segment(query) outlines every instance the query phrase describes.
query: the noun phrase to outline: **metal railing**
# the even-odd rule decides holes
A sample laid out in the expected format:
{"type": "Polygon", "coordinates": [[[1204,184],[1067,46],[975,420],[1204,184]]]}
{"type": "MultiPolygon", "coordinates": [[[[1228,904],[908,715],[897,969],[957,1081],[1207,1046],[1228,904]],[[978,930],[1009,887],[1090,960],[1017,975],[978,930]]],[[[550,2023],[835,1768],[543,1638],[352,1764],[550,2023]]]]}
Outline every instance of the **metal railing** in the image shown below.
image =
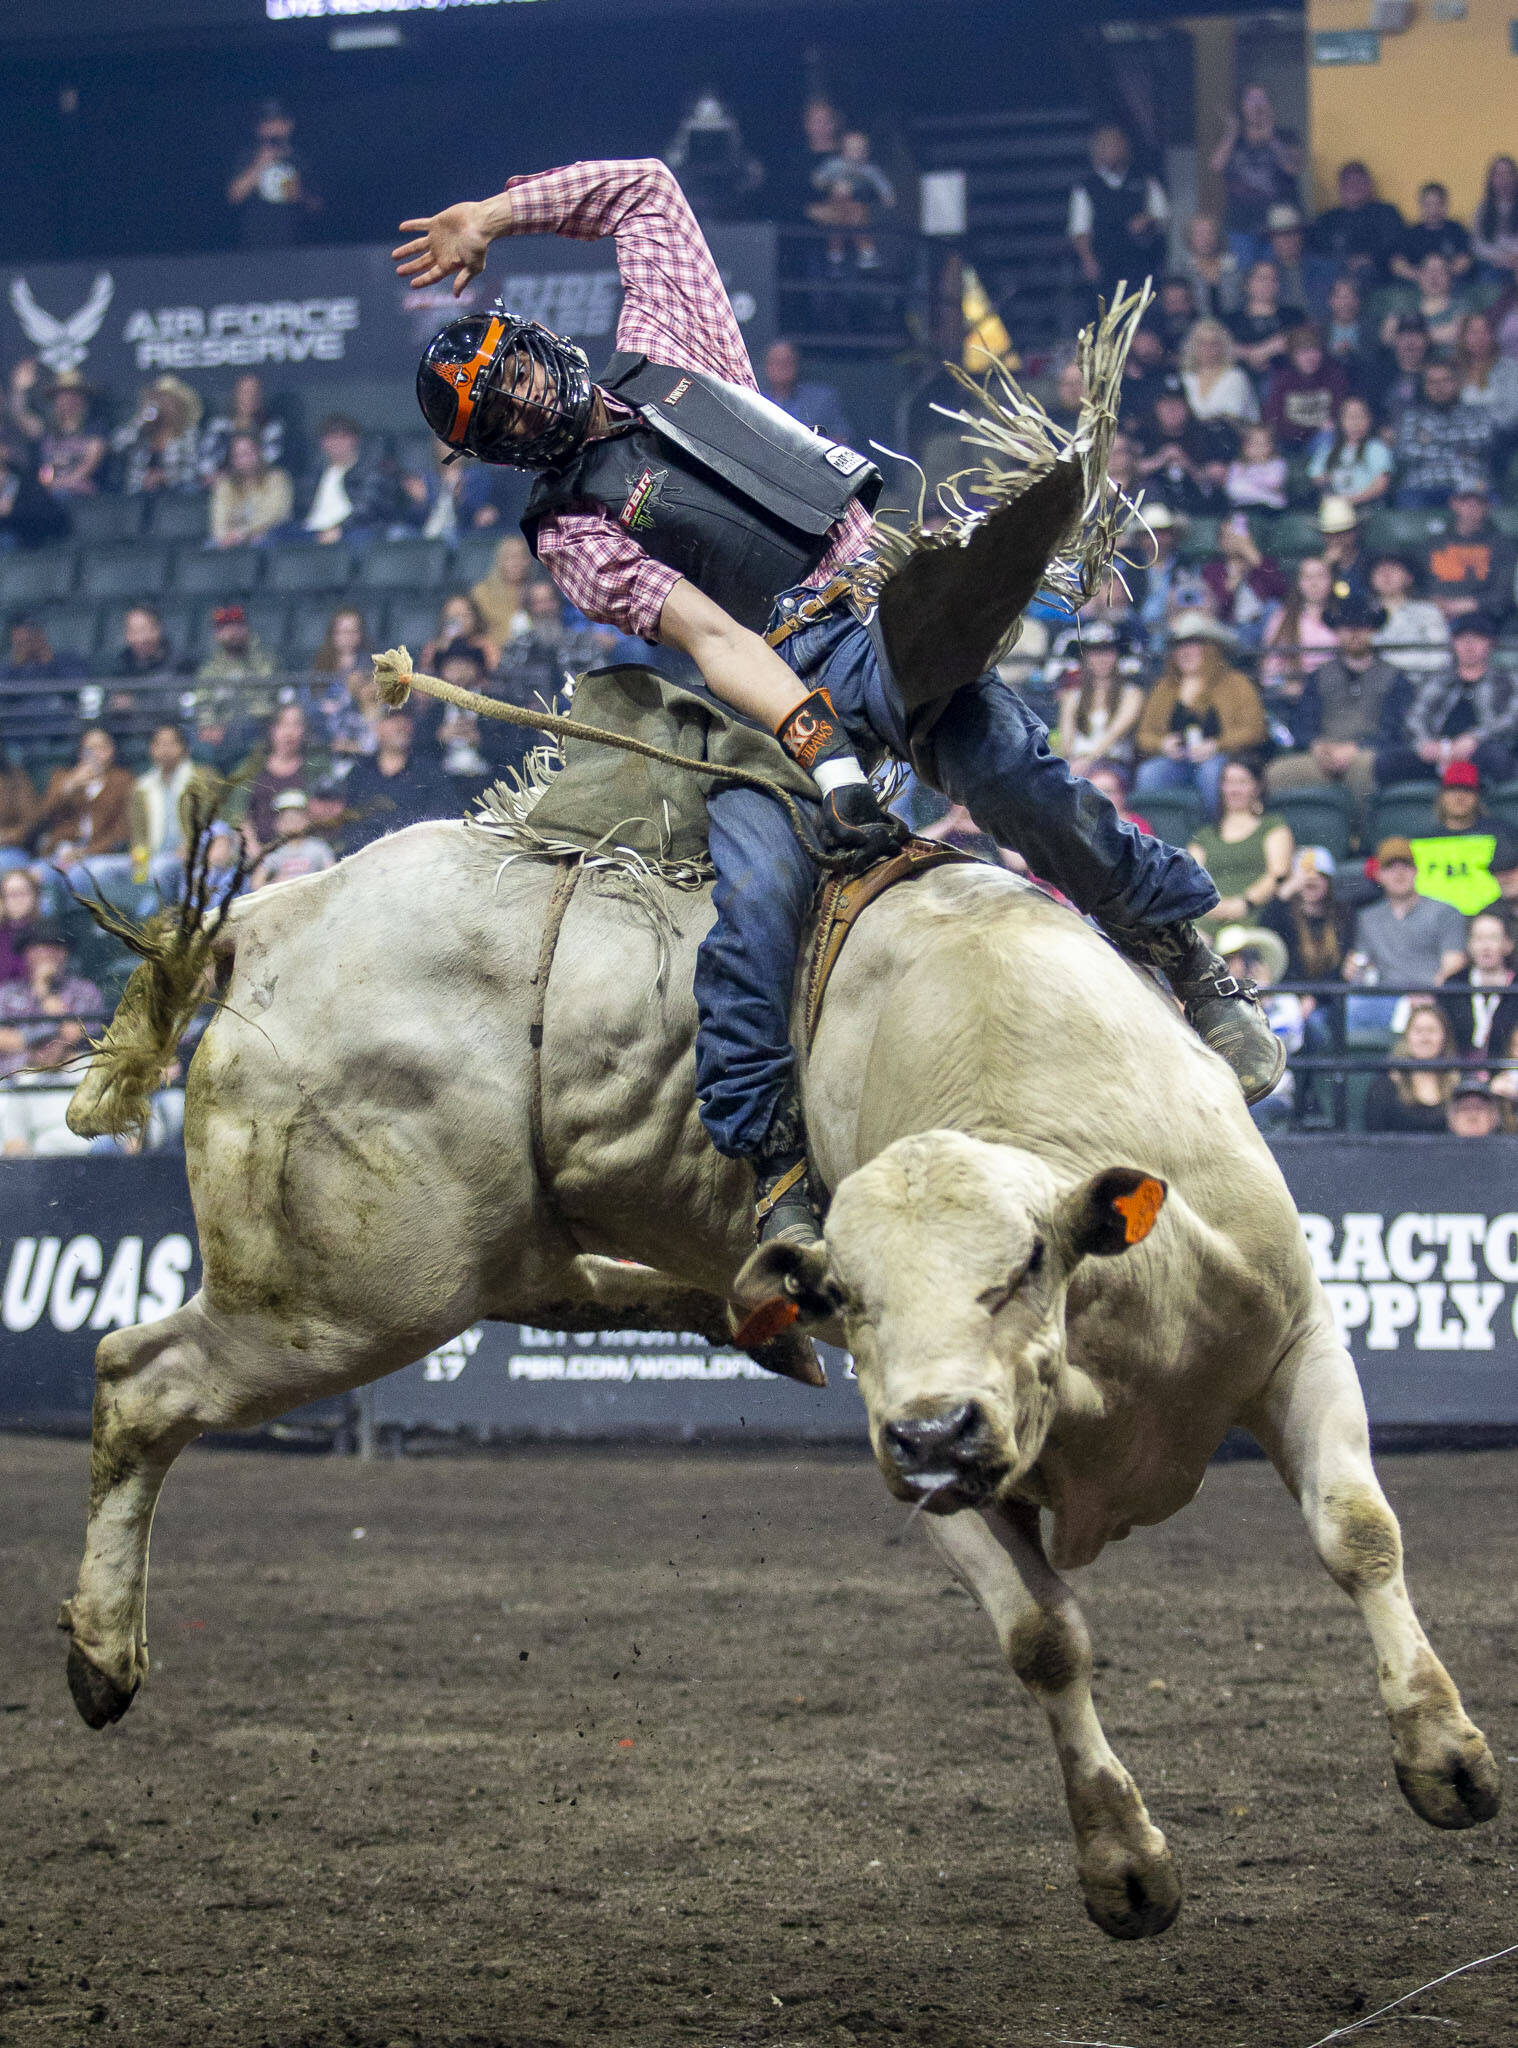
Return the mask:
{"type": "MultiPolygon", "coordinates": [[[[1518,982],[1509,990],[1472,988],[1462,982],[1446,988],[1388,983],[1284,979],[1261,991],[1266,999],[1280,994],[1311,998],[1325,1018],[1328,1032],[1328,1050],[1289,1053],[1287,1072],[1306,1081],[1291,1108],[1294,1127],[1339,1132],[1349,1131],[1349,1078],[1410,1071],[1489,1076],[1502,1072],[1518,1072],[1518,1057],[1478,1050],[1426,1060],[1397,1056],[1390,1046],[1349,1045],[1348,1005],[1355,1000],[1385,1001],[1397,1004],[1409,999],[1418,1007],[1440,1007],[1444,1001],[1468,1000],[1472,995],[1518,995],[1518,982]],[[1327,1105],[1315,1084],[1319,1076],[1327,1080],[1327,1105]]],[[[1354,1027],[1366,1037],[1391,1036],[1392,1025],[1354,1027]]]]}

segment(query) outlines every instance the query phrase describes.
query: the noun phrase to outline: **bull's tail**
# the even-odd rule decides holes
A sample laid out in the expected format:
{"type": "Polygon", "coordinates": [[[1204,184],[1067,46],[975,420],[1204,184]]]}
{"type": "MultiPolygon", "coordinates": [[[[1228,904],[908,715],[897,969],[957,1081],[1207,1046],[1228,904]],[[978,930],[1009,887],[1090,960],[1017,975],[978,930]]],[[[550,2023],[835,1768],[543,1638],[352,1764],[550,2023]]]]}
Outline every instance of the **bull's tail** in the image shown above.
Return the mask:
{"type": "Polygon", "coordinates": [[[145,1129],[153,1098],[197,1009],[211,995],[214,950],[231,902],[240,889],[249,865],[240,839],[235,879],[214,902],[208,850],[216,821],[214,809],[191,800],[182,900],[141,921],[118,911],[97,896],[82,900],[99,926],[140,958],[66,1111],[68,1127],[78,1136],[123,1135],[145,1129]]]}

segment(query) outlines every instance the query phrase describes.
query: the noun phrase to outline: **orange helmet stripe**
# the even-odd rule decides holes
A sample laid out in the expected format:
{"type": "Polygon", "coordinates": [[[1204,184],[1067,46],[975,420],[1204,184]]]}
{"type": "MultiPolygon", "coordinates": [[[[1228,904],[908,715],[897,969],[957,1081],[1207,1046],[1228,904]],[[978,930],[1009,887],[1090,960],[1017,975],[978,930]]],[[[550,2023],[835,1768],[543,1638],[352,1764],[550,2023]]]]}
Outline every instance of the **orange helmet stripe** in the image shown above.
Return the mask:
{"type": "Polygon", "coordinates": [[[476,388],[479,378],[488,367],[505,332],[505,322],[493,315],[476,353],[468,362],[438,373],[453,385],[456,395],[457,407],[449,439],[451,446],[463,446],[476,401],[476,388]]]}

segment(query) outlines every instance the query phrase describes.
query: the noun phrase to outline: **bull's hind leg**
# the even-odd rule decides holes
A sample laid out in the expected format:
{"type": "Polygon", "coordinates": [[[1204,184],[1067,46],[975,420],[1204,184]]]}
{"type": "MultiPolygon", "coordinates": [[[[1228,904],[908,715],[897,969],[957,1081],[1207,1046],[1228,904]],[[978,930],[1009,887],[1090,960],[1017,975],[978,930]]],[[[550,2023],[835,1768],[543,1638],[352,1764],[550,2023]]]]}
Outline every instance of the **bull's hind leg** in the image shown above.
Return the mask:
{"type": "Polygon", "coordinates": [[[1500,1775],[1485,1738],[1465,1714],[1457,1688],[1427,1641],[1404,1584],[1400,1530],[1372,1468],[1366,1411],[1352,1360],[1331,1332],[1316,1332],[1280,1365],[1258,1407],[1244,1419],[1300,1504],[1320,1560],[1361,1611],[1376,1652],[1379,1689],[1390,1722],[1396,1778],[1411,1807],[1430,1824],[1445,1829],[1465,1828],[1494,1817],[1500,1802],[1500,1775]]]}
{"type": "Polygon", "coordinates": [[[161,1486],[176,1455],[205,1431],[250,1426],[317,1396],[341,1390],[390,1368],[360,1341],[308,1328],[276,1334],[258,1317],[211,1316],[201,1294],[169,1317],[105,1336],[97,1350],[86,1546],[74,1597],[63,1606],[58,1623],[71,1634],[67,1676],[76,1705],[89,1726],[100,1728],[124,1715],[147,1671],[145,1603],[150,1527],[161,1486]]]}
{"type": "Polygon", "coordinates": [[[1160,1934],[1174,1919],[1181,1903],[1180,1879],[1162,1833],[1153,1826],[1134,1781],[1108,1744],[1091,1699],[1091,1640],[1074,1595],[1044,1557],[1037,1509],[1018,1507],[933,1519],[928,1528],[937,1547],[992,1620],[1007,1662],[1047,1715],[1061,1767],[1075,1839],[1077,1866],[1089,1915],[1104,1932],[1120,1940],[1160,1934]]]}

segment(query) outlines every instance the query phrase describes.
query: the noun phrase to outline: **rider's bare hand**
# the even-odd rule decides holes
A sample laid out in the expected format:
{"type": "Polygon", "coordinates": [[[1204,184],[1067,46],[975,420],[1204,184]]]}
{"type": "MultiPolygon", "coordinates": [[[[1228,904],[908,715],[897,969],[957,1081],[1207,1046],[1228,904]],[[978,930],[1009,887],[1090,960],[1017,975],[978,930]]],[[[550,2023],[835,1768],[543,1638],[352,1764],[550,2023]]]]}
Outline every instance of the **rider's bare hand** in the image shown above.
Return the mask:
{"type": "Polygon", "coordinates": [[[399,275],[408,278],[411,290],[427,288],[453,273],[452,290],[456,297],[483,268],[493,236],[500,231],[491,220],[486,202],[461,202],[430,217],[401,222],[399,231],[416,236],[391,252],[399,275]]]}

